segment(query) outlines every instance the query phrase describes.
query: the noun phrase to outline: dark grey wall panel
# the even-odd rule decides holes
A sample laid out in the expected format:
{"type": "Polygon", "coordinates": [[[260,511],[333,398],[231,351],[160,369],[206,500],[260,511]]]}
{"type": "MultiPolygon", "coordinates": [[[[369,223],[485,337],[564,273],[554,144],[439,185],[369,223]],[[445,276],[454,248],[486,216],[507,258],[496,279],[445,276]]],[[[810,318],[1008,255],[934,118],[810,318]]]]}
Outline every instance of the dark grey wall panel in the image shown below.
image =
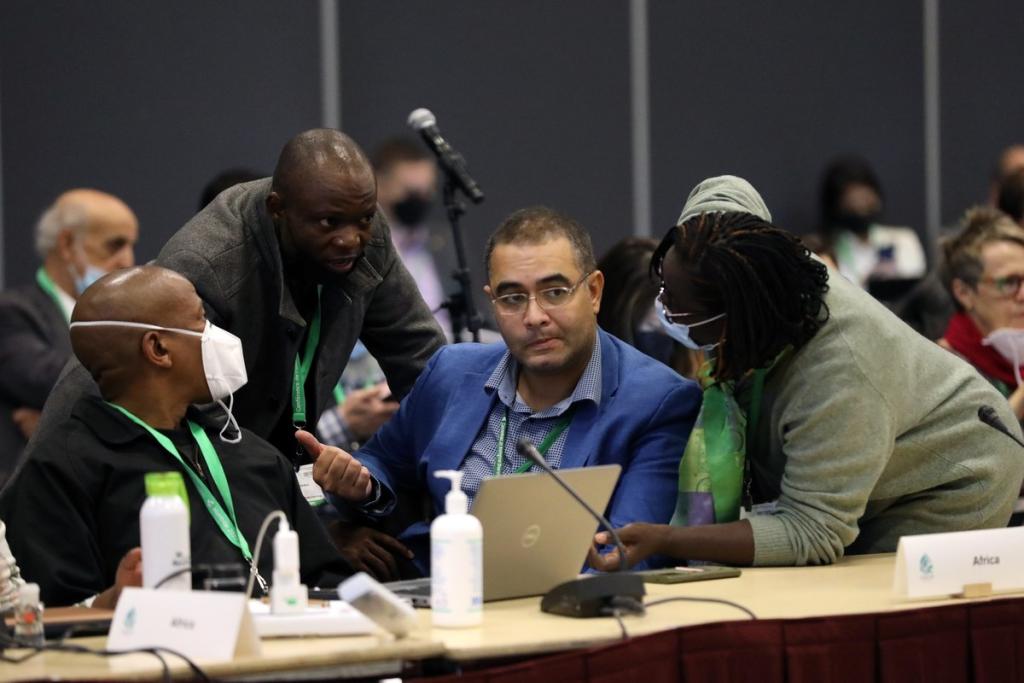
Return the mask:
{"type": "Polygon", "coordinates": [[[1024,144],[1024,89],[1021,84],[1024,73],[1024,52],[1021,41],[1024,30],[1024,4],[1016,0],[979,0],[969,3],[946,1],[940,3],[940,78],[942,154],[942,218],[946,225],[955,222],[966,208],[973,204],[987,201],[992,170],[1000,151],[1009,144],[1024,144]]]}
{"type": "Polygon", "coordinates": [[[921,229],[923,222],[922,32],[920,3],[875,0],[853,3],[814,2],[810,0],[755,2],[696,0],[683,3],[655,0],[650,3],[651,101],[654,232],[659,235],[675,222],[689,189],[703,177],[727,172],[745,176],[762,191],[777,223],[800,233],[816,227],[819,174],[827,159],[839,153],[859,152],[874,164],[888,193],[887,221],[921,229]]]}
{"type": "Polygon", "coordinates": [[[3,95],[2,122],[6,281],[11,284],[29,279],[35,266],[31,233],[37,215],[58,193],[72,186],[93,186],[121,196],[136,210],[141,222],[140,260],[151,259],[173,231],[194,213],[201,188],[212,175],[228,166],[245,165],[270,171],[281,146],[293,133],[319,124],[319,55],[316,0],[203,1],[197,0],[146,2],[127,0],[81,3],[52,0],[18,0],[4,3],[4,17],[0,24],[0,75],[3,95]]]}
{"type": "Polygon", "coordinates": [[[408,131],[404,124],[410,110],[424,105],[436,113],[441,129],[468,158],[472,172],[488,195],[485,204],[471,208],[466,220],[469,256],[477,285],[482,281],[480,265],[486,237],[509,212],[528,205],[547,204],[573,215],[591,231],[598,253],[631,230],[628,5],[624,2],[553,2],[509,0],[478,2],[450,0],[416,3],[393,0],[360,0],[341,3],[339,14],[342,56],[342,126],[369,150],[386,136],[408,131]]]}

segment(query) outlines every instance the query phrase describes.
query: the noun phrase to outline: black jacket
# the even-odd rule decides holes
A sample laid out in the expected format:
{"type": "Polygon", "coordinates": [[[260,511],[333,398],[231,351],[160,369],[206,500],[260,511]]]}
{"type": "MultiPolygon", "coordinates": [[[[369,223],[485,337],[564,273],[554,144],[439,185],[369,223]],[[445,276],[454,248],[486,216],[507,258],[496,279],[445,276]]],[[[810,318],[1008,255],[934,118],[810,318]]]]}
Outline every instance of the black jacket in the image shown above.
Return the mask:
{"type": "MultiPolygon", "coordinates": [[[[25,578],[39,584],[44,604],[70,605],[113,586],[118,564],[127,551],[140,544],[139,513],[146,497],[143,478],[147,472],[181,470],[182,466],[147,432],[98,398],[86,395],[74,407],[70,419],[34,443],[34,450],[0,496],[0,518],[6,522],[8,542],[25,578]]],[[[199,411],[191,410],[188,416],[203,425],[219,455],[231,491],[238,524],[253,553],[258,530],[268,512],[283,509],[300,540],[300,569],[304,583],[314,586],[319,579],[334,581],[352,571],[332,546],[316,516],[303,497],[289,463],[273,447],[245,429],[240,444],[227,444],[218,439],[217,430],[199,411]]],[[[220,532],[188,475],[182,472],[190,503],[192,565],[243,562],[240,551],[220,532]]],[[[262,545],[258,564],[262,575],[270,582],[273,569],[272,538],[277,525],[272,525],[262,545]]],[[[195,448],[189,432],[165,432],[181,448],[195,448]]],[[[218,496],[211,481],[206,485],[218,496]]]]}
{"type": "Polygon", "coordinates": [[[71,355],[68,325],[63,312],[54,300],[36,284],[32,284],[0,293],[0,393],[0,487],[12,473],[25,446],[25,440],[10,416],[14,410],[23,407],[41,410],[62,369],[71,355]]]}

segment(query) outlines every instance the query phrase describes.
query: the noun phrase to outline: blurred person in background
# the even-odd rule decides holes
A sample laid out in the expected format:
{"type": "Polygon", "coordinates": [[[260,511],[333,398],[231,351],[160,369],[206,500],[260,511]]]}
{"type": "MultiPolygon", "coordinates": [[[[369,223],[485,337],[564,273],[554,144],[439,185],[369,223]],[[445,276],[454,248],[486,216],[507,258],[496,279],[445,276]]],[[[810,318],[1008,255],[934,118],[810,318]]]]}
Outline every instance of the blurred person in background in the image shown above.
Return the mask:
{"type": "Polygon", "coordinates": [[[993,167],[989,189],[988,204],[997,207],[1001,184],[1007,177],[1016,171],[1024,168],[1024,144],[1011,144],[1003,149],[993,167]]]}
{"type": "Polygon", "coordinates": [[[658,285],[650,274],[650,262],[658,243],[651,238],[629,237],[617,243],[602,258],[596,267],[605,275],[605,286],[602,305],[597,317],[598,323],[601,328],[633,346],[647,355],[666,364],[684,377],[693,378],[704,359],[701,351],[687,349],[668,336],[659,321],[653,303],[658,294],[658,285]]]}
{"type": "Polygon", "coordinates": [[[138,235],[138,221],[130,208],[116,196],[91,189],[75,189],[64,193],[40,217],[35,230],[36,249],[42,261],[33,283],[5,291],[0,297],[0,420],[0,486],[12,473],[28,440],[34,432],[44,403],[71,354],[68,323],[77,298],[90,285],[109,271],[134,265],[134,248],[138,235]]]}
{"type": "Polygon", "coordinates": [[[447,336],[451,336],[451,321],[447,310],[441,307],[447,296],[446,280],[454,269],[454,261],[445,226],[435,226],[431,220],[437,204],[438,175],[436,162],[425,147],[414,139],[403,137],[396,137],[386,140],[374,150],[371,160],[377,178],[378,202],[391,227],[391,237],[396,249],[420,290],[424,299],[447,336]]]}
{"type": "Polygon", "coordinates": [[[912,228],[885,225],[881,223],[884,207],[884,196],[881,185],[873,169],[865,160],[854,157],[836,159],[829,164],[823,175],[821,187],[821,220],[820,233],[825,242],[825,248],[833,252],[840,273],[853,282],[867,289],[870,280],[901,279],[912,279],[924,276],[926,269],[925,255],[919,238],[912,228]]]}
{"type": "Polygon", "coordinates": [[[1006,214],[1020,225],[1024,226],[1024,166],[1005,177],[1000,184],[996,205],[998,209],[1006,214]]]}
{"type": "MultiPolygon", "coordinates": [[[[957,309],[940,273],[941,267],[935,267],[893,308],[899,317],[920,333],[929,339],[937,341],[943,337],[950,322],[957,309]]],[[[1020,223],[1024,218],[1024,145],[1010,145],[1003,150],[993,167],[988,204],[997,207],[1020,223]]],[[[956,228],[944,229],[945,238],[951,239],[960,230],[956,228]]]]}
{"type": "Polygon", "coordinates": [[[1024,229],[1003,213],[991,207],[976,207],[967,211],[962,220],[960,232],[943,242],[940,273],[957,309],[939,343],[968,361],[1007,398],[1019,421],[1024,415],[1024,384],[1021,380],[1024,361],[1024,280],[1024,229]]]}
{"type": "Polygon", "coordinates": [[[204,187],[201,193],[198,208],[201,211],[223,191],[238,184],[254,181],[266,176],[266,174],[243,168],[231,168],[221,172],[209,181],[204,187]]]}

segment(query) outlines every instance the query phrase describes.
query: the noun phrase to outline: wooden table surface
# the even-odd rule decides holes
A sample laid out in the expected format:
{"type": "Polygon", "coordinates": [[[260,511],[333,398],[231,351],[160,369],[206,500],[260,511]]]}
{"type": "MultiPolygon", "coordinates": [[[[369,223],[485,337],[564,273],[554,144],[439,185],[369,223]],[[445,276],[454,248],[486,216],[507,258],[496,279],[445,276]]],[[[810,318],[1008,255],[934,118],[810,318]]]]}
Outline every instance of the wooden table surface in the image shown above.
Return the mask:
{"type": "MultiPolygon", "coordinates": [[[[240,658],[224,664],[201,664],[209,674],[222,677],[286,671],[321,670],[378,662],[410,661],[442,656],[461,662],[492,658],[541,654],[608,643],[621,637],[620,627],[613,618],[574,619],[541,613],[540,597],[487,603],[482,627],[466,629],[431,628],[429,610],[419,610],[420,628],[402,641],[385,636],[282,639],[264,639],[262,656],[240,658]]],[[[892,594],[893,554],[846,558],[831,566],[744,569],[738,578],[670,585],[647,584],[647,602],[666,597],[721,598],[744,605],[760,618],[788,618],[880,612],[957,603],[957,599],[922,602],[899,601],[892,594]]],[[[107,659],[83,654],[45,653],[19,665],[0,663],[0,680],[88,678],[123,679],[157,678],[161,670],[153,656],[137,654],[107,659]]],[[[726,605],[697,602],[674,602],[650,607],[646,615],[623,617],[628,635],[641,635],[688,625],[749,618],[743,612],[726,605]]],[[[103,647],[104,637],[75,640],[93,647],[103,647]]],[[[175,674],[187,671],[183,664],[168,657],[175,674]]]]}

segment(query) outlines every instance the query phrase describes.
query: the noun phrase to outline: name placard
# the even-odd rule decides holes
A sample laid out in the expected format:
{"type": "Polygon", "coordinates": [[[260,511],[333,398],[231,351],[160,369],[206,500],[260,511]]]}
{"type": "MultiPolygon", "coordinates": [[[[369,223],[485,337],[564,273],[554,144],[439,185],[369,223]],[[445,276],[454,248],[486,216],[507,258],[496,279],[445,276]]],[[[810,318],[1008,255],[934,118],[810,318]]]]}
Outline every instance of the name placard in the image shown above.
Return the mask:
{"type": "Polygon", "coordinates": [[[156,590],[137,588],[125,588],[120,596],[109,630],[107,648],[115,650],[149,647],[166,647],[180,652],[194,659],[215,662],[229,661],[240,655],[259,655],[260,644],[245,597],[242,593],[156,590]]]}
{"type": "Polygon", "coordinates": [[[1006,528],[905,536],[900,539],[897,551],[894,580],[894,591],[898,598],[914,599],[960,595],[970,591],[970,587],[990,584],[992,592],[1006,592],[1024,589],[1024,527],[1006,528]]]}

